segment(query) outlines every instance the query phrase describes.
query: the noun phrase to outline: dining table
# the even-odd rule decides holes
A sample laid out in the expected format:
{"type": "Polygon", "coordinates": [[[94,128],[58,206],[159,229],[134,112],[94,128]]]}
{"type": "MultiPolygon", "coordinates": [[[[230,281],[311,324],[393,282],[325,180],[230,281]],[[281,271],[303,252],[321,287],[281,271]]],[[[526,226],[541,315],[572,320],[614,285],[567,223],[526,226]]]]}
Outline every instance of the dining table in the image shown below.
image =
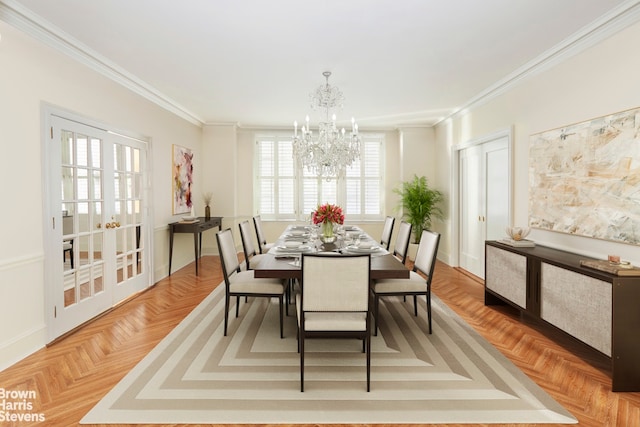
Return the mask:
{"type": "Polygon", "coordinates": [[[407,279],[411,276],[409,269],[398,259],[374,239],[357,226],[345,226],[338,231],[335,241],[331,243],[324,243],[311,225],[289,225],[254,269],[254,278],[302,279],[300,260],[302,254],[317,253],[325,253],[337,256],[347,254],[370,254],[371,258],[370,278],[373,280],[395,278],[407,279]]]}

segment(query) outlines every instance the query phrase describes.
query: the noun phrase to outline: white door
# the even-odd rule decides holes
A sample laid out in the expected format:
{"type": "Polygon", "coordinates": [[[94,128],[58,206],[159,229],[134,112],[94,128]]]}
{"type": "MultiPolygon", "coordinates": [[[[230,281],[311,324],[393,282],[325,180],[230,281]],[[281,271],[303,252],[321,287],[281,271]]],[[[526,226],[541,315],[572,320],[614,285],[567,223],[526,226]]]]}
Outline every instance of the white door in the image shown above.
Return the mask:
{"type": "Polygon", "coordinates": [[[461,267],[479,277],[484,279],[484,240],[495,240],[505,236],[505,229],[510,223],[510,173],[509,140],[508,135],[496,138],[490,138],[460,151],[459,156],[459,193],[460,197],[459,240],[459,263],[461,267]]]}
{"type": "Polygon", "coordinates": [[[50,198],[51,229],[46,231],[50,248],[45,264],[48,280],[47,305],[49,340],[53,339],[94,317],[134,293],[150,285],[147,214],[145,197],[146,143],[130,139],[90,126],[51,115],[50,144],[45,151],[49,181],[47,192],[50,198]]]}
{"type": "Polygon", "coordinates": [[[482,174],[482,146],[473,146],[461,151],[459,159],[460,185],[460,231],[459,236],[460,267],[482,278],[482,255],[478,249],[479,242],[484,242],[484,231],[482,225],[482,215],[484,211],[484,205],[483,184],[479,178],[482,174]]]}

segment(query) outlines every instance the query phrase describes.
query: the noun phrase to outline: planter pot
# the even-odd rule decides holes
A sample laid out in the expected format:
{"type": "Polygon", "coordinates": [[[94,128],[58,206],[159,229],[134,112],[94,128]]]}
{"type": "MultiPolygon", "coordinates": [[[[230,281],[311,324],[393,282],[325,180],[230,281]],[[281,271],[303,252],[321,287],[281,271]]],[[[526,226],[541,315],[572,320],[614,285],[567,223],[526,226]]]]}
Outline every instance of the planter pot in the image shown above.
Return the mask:
{"type": "Polygon", "coordinates": [[[409,245],[408,252],[408,256],[409,260],[414,261],[415,261],[418,248],[419,244],[415,243],[410,243],[409,245]]]}

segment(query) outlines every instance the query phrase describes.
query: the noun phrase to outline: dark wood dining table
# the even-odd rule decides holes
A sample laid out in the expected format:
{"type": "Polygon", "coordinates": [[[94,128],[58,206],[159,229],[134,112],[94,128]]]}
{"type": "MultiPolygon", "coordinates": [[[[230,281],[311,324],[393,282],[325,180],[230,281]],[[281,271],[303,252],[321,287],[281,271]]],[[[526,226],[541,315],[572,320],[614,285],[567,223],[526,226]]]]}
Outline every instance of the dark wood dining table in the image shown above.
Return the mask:
{"type": "MultiPolygon", "coordinates": [[[[272,249],[260,261],[254,269],[254,277],[259,278],[302,279],[302,272],[300,266],[293,263],[294,257],[277,256],[272,249]]],[[[371,264],[370,279],[404,278],[409,279],[410,273],[406,266],[390,253],[380,254],[375,253],[371,257],[371,264]]],[[[276,243],[276,246],[284,241],[285,232],[276,243]]]]}

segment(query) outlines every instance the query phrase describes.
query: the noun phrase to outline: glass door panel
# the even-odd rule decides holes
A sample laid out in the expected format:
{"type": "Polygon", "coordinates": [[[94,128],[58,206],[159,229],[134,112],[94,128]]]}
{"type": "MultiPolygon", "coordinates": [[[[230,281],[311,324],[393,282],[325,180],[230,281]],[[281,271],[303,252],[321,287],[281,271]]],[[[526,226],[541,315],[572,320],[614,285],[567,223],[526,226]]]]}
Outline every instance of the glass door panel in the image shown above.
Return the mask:
{"type": "Polygon", "coordinates": [[[63,206],[70,209],[63,209],[63,245],[71,245],[68,269],[65,255],[64,259],[65,307],[67,308],[93,297],[98,293],[103,291],[103,285],[96,288],[95,281],[102,282],[102,256],[96,257],[96,246],[100,255],[103,242],[102,230],[94,227],[94,220],[101,222],[101,217],[96,218],[95,204],[100,202],[103,193],[101,176],[103,171],[102,156],[102,140],[98,138],[91,138],[84,133],[62,130],[62,156],[63,162],[62,166],[63,206]]]}
{"type": "Polygon", "coordinates": [[[113,153],[114,157],[114,208],[118,222],[118,227],[116,241],[117,253],[116,274],[118,286],[128,283],[135,283],[137,278],[145,273],[142,262],[142,252],[141,237],[142,216],[141,207],[143,199],[142,185],[143,181],[141,162],[141,148],[128,145],[115,144],[113,153]]]}

